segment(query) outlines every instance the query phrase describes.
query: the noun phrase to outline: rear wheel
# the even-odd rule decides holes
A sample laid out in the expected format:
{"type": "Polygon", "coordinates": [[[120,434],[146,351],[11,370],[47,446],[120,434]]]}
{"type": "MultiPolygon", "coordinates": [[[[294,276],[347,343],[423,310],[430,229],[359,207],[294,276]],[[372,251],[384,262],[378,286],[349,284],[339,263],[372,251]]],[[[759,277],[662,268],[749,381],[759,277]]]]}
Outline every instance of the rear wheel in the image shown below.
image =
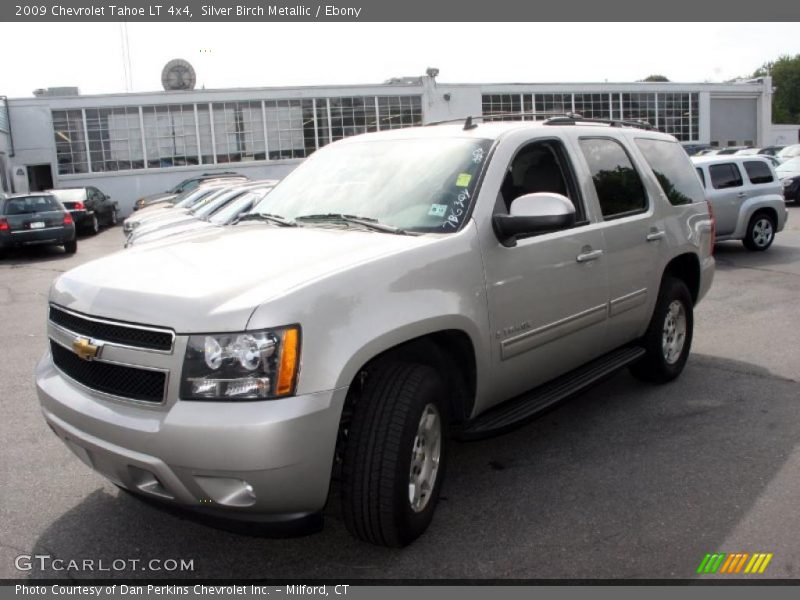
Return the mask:
{"type": "Polygon", "coordinates": [[[75,254],[77,250],[77,242],[76,240],[72,240],[64,243],[64,248],[66,253],[69,254],[75,254]]]}
{"type": "Polygon", "coordinates": [[[431,367],[401,362],[386,362],[369,372],[347,433],[342,474],[342,505],[344,520],[349,531],[358,538],[378,545],[401,547],[413,541],[425,531],[432,520],[443,478],[446,453],[447,432],[445,388],[438,374],[431,367]]]}
{"type": "Polygon", "coordinates": [[[666,275],[662,281],[655,309],[646,333],[642,341],[646,353],[643,358],[631,367],[632,374],[642,380],[659,383],[663,383],[676,378],[682,371],[686,363],[690,351],[693,332],[693,304],[690,292],[683,281],[666,275]]]}
{"type": "Polygon", "coordinates": [[[99,221],[97,215],[97,213],[93,213],[89,222],[87,229],[93,236],[98,233],[100,228],[99,221]]]}
{"type": "Polygon", "coordinates": [[[757,251],[763,251],[767,249],[773,244],[776,226],[773,218],[769,213],[763,212],[759,212],[752,217],[748,225],[745,238],[742,240],[745,247],[750,250],[757,251]]]}

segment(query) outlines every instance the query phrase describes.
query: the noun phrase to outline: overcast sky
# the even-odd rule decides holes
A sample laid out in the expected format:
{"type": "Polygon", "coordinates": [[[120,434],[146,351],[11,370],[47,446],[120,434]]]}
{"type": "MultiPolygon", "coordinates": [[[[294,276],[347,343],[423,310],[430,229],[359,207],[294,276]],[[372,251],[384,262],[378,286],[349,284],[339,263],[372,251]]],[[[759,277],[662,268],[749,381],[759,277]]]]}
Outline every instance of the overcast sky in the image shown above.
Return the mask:
{"type": "MultiPolygon", "coordinates": [[[[524,23],[520,24],[467,23],[449,24],[305,23],[251,23],[218,24],[192,23],[131,23],[127,25],[132,70],[132,91],[161,90],[160,75],[163,65],[172,58],[183,58],[194,64],[199,87],[214,88],[328,84],[379,83],[393,76],[421,75],[429,65],[440,69],[439,82],[572,82],[633,81],[657,73],[682,82],[719,81],[749,74],[764,62],[785,54],[800,54],[800,39],[797,24],[687,24],[683,23],[585,24],[524,23]]],[[[0,23],[0,52],[3,59],[0,93],[11,97],[30,96],[33,89],[52,86],[78,86],[83,94],[126,92],[122,55],[121,24],[0,23]]]]}

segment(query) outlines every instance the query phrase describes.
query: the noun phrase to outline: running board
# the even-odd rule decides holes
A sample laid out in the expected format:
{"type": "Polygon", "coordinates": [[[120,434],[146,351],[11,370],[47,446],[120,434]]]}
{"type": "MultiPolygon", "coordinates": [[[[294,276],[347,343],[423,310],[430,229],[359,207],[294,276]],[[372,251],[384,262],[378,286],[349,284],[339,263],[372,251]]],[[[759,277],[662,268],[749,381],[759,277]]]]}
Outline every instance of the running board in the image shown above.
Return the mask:
{"type": "Polygon", "coordinates": [[[618,349],[517,397],[511,399],[491,409],[465,424],[459,435],[460,439],[475,439],[497,434],[522,424],[562,401],[583,391],[619,370],[635,362],[645,354],[645,350],[638,346],[629,346],[618,349]]]}

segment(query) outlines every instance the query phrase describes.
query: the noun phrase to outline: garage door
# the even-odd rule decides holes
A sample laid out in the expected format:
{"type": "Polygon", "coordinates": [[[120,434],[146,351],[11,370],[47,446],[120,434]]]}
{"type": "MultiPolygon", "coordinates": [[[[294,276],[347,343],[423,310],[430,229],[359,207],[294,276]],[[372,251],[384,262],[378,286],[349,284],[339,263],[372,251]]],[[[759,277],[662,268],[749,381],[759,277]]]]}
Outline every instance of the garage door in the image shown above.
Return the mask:
{"type": "Polygon", "coordinates": [[[712,98],[710,109],[710,123],[711,143],[717,143],[721,146],[738,145],[751,145],[756,143],[757,137],[757,125],[758,115],[756,98],[712,98]]]}

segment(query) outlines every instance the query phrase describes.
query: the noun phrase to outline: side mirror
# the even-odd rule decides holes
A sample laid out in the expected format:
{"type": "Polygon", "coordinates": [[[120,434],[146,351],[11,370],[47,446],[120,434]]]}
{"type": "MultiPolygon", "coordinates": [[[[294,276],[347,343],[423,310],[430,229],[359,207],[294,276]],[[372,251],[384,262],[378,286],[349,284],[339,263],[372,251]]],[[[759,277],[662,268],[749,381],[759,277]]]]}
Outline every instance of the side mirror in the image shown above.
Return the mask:
{"type": "Polygon", "coordinates": [[[576,219],[574,205],[568,198],[560,194],[546,192],[523,195],[513,200],[510,209],[510,215],[498,214],[493,216],[493,226],[498,239],[504,246],[511,247],[516,246],[517,236],[526,236],[569,228],[573,226],[576,219]]]}

